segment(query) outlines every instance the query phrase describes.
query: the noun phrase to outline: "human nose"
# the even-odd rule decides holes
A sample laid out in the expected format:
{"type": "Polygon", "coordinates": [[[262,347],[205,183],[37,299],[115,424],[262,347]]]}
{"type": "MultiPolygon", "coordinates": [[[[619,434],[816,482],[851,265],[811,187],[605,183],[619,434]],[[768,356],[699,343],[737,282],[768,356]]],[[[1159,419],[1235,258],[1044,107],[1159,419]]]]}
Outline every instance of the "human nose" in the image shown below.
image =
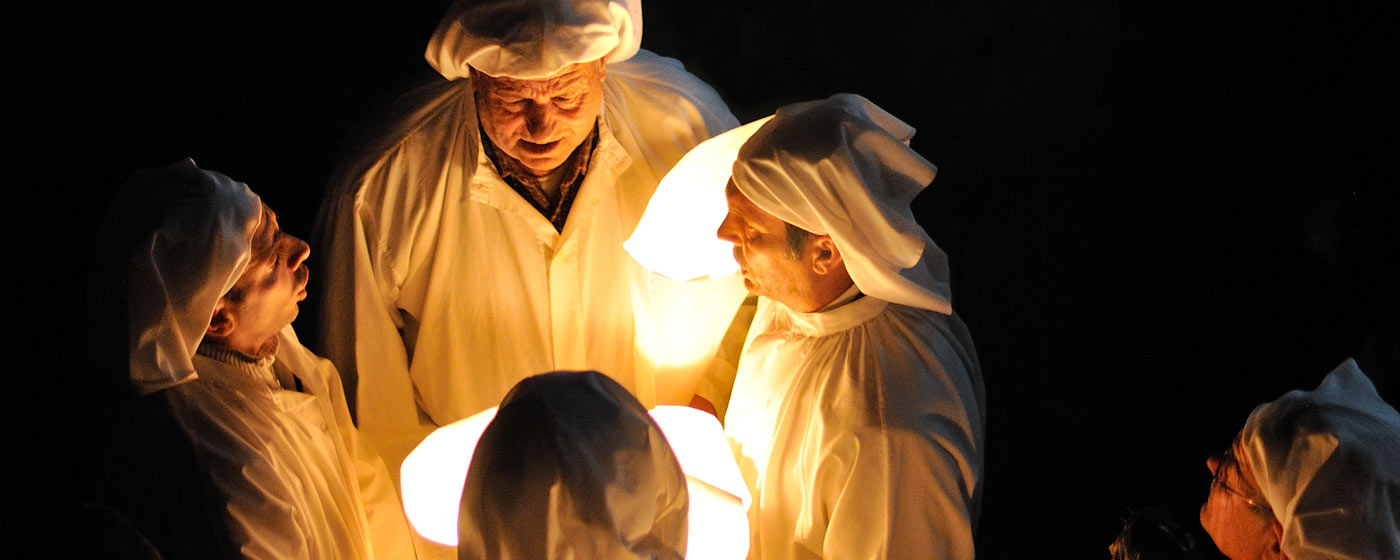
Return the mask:
{"type": "Polygon", "coordinates": [[[555,116],[551,103],[546,102],[528,101],[525,113],[525,128],[531,140],[546,140],[553,127],[555,116]]]}
{"type": "Polygon", "coordinates": [[[293,236],[287,235],[289,256],[288,261],[290,268],[295,269],[300,267],[309,256],[310,252],[309,245],[302,240],[293,236]]]}
{"type": "Polygon", "coordinates": [[[1214,475],[1217,471],[1221,458],[1217,455],[1213,455],[1207,458],[1207,466],[1209,471],[1214,475]]]}
{"type": "Polygon", "coordinates": [[[734,244],[738,244],[740,240],[737,234],[738,228],[737,220],[731,214],[727,214],[715,233],[720,240],[734,244]]]}

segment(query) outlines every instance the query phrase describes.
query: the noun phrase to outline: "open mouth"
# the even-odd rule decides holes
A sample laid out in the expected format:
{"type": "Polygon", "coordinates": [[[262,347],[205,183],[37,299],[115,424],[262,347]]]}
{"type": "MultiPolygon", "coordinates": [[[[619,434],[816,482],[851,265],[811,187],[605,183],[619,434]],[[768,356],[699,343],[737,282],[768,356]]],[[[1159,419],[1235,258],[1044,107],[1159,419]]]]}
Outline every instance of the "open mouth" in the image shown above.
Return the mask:
{"type": "Polygon", "coordinates": [[[304,299],[307,295],[307,286],[309,282],[309,270],[304,264],[296,270],[297,275],[298,289],[296,293],[298,300],[304,299]]]}
{"type": "Polygon", "coordinates": [[[553,151],[555,147],[559,144],[559,140],[543,143],[537,143],[524,140],[520,140],[518,144],[524,152],[535,154],[544,154],[553,151]]]}

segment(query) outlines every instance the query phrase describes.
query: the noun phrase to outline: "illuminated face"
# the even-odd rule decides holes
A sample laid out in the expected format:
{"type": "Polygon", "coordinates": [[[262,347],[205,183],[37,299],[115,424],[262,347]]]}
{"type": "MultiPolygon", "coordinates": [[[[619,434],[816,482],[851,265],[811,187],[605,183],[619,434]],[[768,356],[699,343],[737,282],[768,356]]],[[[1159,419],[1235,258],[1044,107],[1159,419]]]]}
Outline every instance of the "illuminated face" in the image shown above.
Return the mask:
{"type": "Polygon", "coordinates": [[[230,292],[239,294],[235,302],[226,296],[226,308],[234,329],[226,337],[225,345],[258,358],[276,351],[275,335],[295,319],[299,312],[298,303],[305,299],[309,272],[304,262],[309,255],[309,246],[301,240],[282,231],[277,223],[276,214],[264,206],[263,221],[252,237],[252,256],[249,264],[230,292]]]}
{"type": "Polygon", "coordinates": [[[1279,545],[1281,527],[1255,484],[1252,470],[1248,464],[1237,459],[1242,456],[1239,440],[1234,443],[1225,453],[1209,458],[1207,464],[1214,476],[1208,497],[1200,512],[1200,521],[1221,552],[1233,560],[1269,558],[1283,558],[1279,545]]]}
{"type": "Polygon", "coordinates": [[[549,78],[531,80],[489,76],[473,70],[472,74],[478,111],[483,129],[495,146],[537,176],[547,175],[560,167],[591,132],[598,117],[602,96],[603,64],[601,60],[588,63],[574,63],[549,78]]]}
{"type": "Polygon", "coordinates": [[[734,244],[734,258],[740,266],[745,287],[752,293],[782,303],[792,309],[801,312],[815,311],[806,302],[812,299],[814,273],[799,256],[793,254],[787,239],[787,224],[758,207],[740,192],[731,179],[726,188],[728,213],[717,231],[719,239],[734,244]]]}

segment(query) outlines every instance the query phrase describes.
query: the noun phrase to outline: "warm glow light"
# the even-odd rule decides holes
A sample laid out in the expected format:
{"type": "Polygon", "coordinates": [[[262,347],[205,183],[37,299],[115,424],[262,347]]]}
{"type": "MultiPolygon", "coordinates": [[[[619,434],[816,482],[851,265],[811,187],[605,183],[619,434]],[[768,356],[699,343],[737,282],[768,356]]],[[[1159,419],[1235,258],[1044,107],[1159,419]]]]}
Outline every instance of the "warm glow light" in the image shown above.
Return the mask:
{"type": "Polygon", "coordinates": [[[650,413],[664,433],[686,475],[689,498],[689,527],[686,559],[741,559],[746,557],[749,545],[749,531],[746,511],[751,498],[718,420],[712,415],[692,408],[680,406],[657,406],[650,413]]]}
{"type": "Polygon", "coordinates": [[[739,127],[701,143],[686,154],[660,182],[633,234],[623,245],[638,263],[649,270],[679,281],[685,281],[705,276],[716,278],[732,274],[739,269],[732,256],[732,245],[716,239],[716,231],[728,212],[723,192],[739,149],[747,139],[772,117],[768,117],[739,127]]]}
{"type": "MultiPolygon", "coordinates": [[[[748,526],[746,510],[750,497],[717,419],[706,413],[686,407],[664,406],[652,409],[651,414],[665,435],[686,475],[690,502],[687,559],[742,559],[748,552],[748,526]]],[[[456,546],[460,498],[476,443],[496,413],[496,407],[479,414],[437,429],[420,443],[404,461],[401,472],[404,507],[411,524],[423,537],[447,546],[456,546]]]]}
{"type": "Polygon", "coordinates": [[[657,406],[649,412],[666,437],[683,470],[686,474],[736,498],[745,506],[750,502],[750,496],[733,456],[729,443],[717,418],[710,414],[687,406],[657,406]]]}
{"type": "Polygon", "coordinates": [[[653,367],[654,388],[639,387],[637,396],[646,405],[688,403],[702,380],[747,292],[740,277],[736,275],[680,282],[658,275],[651,275],[645,293],[634,292],[634,315],[637,327],[635,332],[637,348],[653,367]]]}
{"type": "Polygon", "coordinates": [[[437,429],[430,434],[406,457],[401,466],[401,487],[405,512],[411,525],[423,537],[443,545],[455,547],[458,543],[458,519],[459,503],[472,457],[478,441],[497,412],[497,406],[437,429]]]}

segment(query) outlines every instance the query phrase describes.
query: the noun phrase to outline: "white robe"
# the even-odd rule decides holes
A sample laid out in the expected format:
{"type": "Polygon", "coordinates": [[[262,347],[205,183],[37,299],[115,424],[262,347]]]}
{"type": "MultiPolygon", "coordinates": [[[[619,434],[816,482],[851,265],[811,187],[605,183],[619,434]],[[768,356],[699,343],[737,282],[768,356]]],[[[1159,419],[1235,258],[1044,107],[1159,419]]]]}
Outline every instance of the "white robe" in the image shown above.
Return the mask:
{"type": "Polygon", "coordinates": [[[358,438],[346,407],[340,380],[333,366],[302,347],[289,325],[279,335],[279,350],[274,358],[260,362],[231,363],[200,354],[193,357],[197,378],[166,390],[173,418],[190,440],[200,467],[214,490],[235,555],[248,558],[287,559],[292,558],[397,559],[414,557],[411,534],[384,464],[358,438]],[[294,378],[302,383],[304,392],[296,391],[294,378]]]}
{"type": "Polygon", "coordinates": [[[501,179],[479,147],[477,118],[470,80],[436,81],[409,93],[337,176],[323,206],[318,229],[323,266],[321,348],[344,375],[358,425],[393,470],[430,430],[494,406],[519,379],[552,370],[596,369],[618,381],[647,405],[687,402],[744,293],[734,277],[723,282],[680,284],[643,271],[620,247],[636,225],[660,178],[692,145],[738,124],[714,91],[675,62],[642,50],[634,58],[607,65],[598,138],[587,172],[561,232],[501,179]],[[658,346],[683,346],[685,359],[659,354],[658,346]]]}
{"type": "Polygon", "coordinates": [[[964,325],[956,317],[865,296],[828,310],[800,314],[763,298],[741,360],[724,426],[755,500],[749,511],[752,539],[751,558],[973,558],[973,533],[979,509],[984,433],[983,388],[975,351],[964,325]]]}

